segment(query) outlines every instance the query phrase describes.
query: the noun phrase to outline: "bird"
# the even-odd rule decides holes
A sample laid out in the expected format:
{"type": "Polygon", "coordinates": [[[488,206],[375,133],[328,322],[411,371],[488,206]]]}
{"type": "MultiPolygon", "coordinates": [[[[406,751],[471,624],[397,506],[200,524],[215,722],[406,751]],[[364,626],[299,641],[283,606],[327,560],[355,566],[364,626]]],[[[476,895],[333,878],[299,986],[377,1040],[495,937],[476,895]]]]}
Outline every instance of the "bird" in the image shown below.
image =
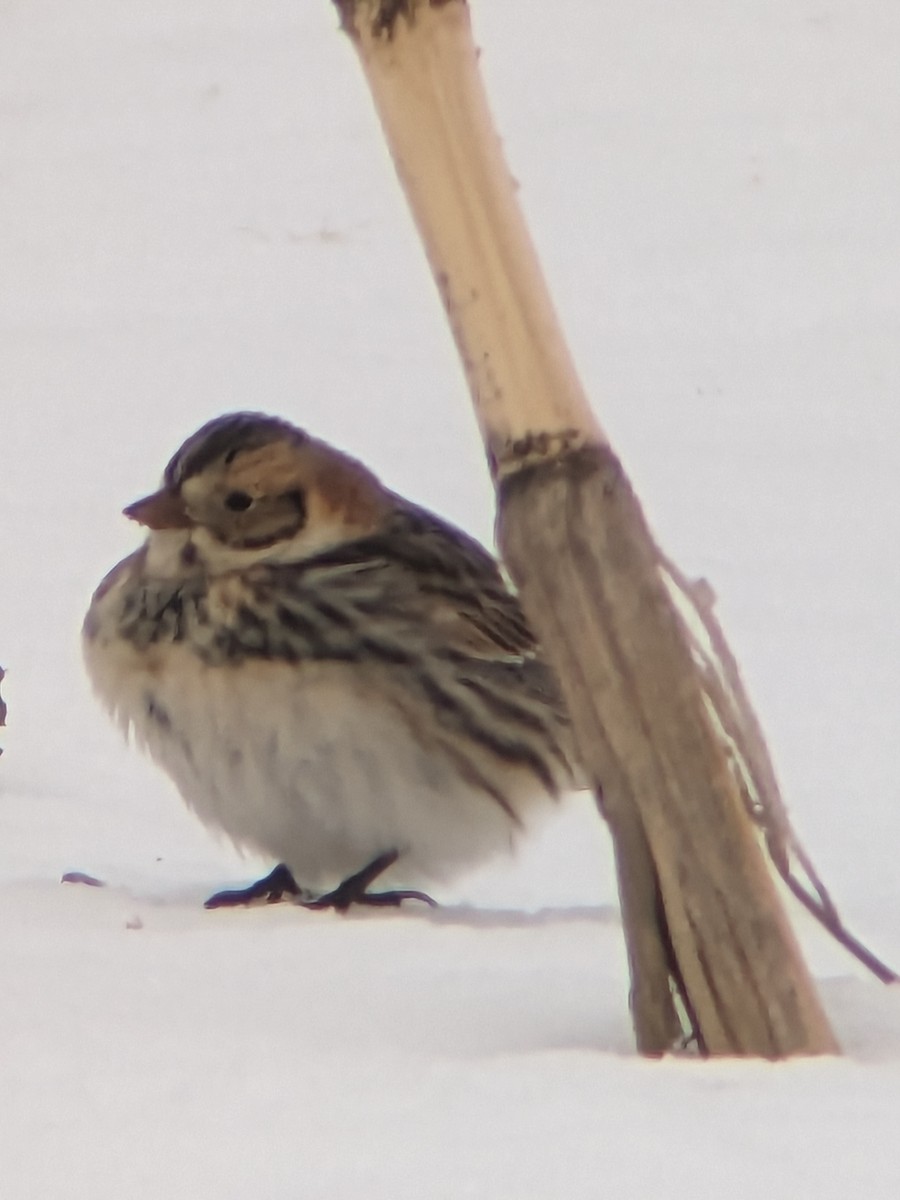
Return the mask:
{"type": "Polygon", "coordinates": [[[543,659],[514,589],[497,560],[471,536],[385,486],[363,463],[278,416],[237,411],[212,419],[187,438],[165,467],[161,487],[123,510],[147,531],[143,544],[110,571],[94,592],[83,624],[83,657],[94,691],[117,725],[167,773],[196,817],[240,849],[277,862],[271,874],[245,888],[219,892],[205,902],[209,908],[285,899],[310,907],[345,911],[352,905],[397,905],[410,898],[434,903],[419,886],[442,885],[514,847],[577,781],[570,723],[556,678],[543,659]],[[371,885],[383,877],[405,886],[372,892],[371,885]]]}

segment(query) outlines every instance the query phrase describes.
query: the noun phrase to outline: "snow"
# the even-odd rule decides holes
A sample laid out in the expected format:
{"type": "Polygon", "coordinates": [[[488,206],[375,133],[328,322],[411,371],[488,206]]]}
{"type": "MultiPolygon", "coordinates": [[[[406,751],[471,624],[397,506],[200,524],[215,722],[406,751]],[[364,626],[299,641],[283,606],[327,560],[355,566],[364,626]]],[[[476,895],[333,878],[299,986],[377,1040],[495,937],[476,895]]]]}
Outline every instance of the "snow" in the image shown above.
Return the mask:
{"type": "MultiPolygon", "coordinates": [[[[458,364],[353,56],[328,2],[32,0],[0,11],[0,466],[0,652],[9,717],[0,769],[0,1060],[0,1196],[30,1198],[433,1197],[894,1197],[899,1194],[900,994],[873,981],[790,908],[846,1056],[781,1064],[639,1060],[631,1045],[625,965],[608,844],[590,804],[578,799],[519,859],[462,882],[439,911],[337,916],[287,908],[205,913],[202,897],[268,866],[242,860],[196,826],[164,779],[120,743],[87,692],[77,634],[91,588],[136,542],[120,508],[154,486],[168,454],[205,418],[234,407],[278,411],[367,459],[391,484],[490,541],[491,495],[458,364]],[[105,889],[58,882],[71,869],[103,878],[105,889]]],[[[875,0],[694,0],[610,6],[578,0],[510,5],[474,2],[482,63],[513,171],[582,374],[666,548],[687,572],[709,578],[771,743],[795,821],[850,924],[896,967],[900,964],[897,747],[900,742],[900,481],[895,462],[900,423],[900,93],[895,86],[900,10],[875,0]]]]}

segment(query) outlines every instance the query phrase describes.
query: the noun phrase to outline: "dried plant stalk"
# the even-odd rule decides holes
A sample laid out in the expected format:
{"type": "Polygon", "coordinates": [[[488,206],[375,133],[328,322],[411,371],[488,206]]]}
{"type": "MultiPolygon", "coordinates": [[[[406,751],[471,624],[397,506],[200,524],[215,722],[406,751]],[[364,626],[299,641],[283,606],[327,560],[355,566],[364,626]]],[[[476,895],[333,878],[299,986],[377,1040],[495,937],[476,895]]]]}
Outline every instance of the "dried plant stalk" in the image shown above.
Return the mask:
{"type": "Polygon", "coordinates": [[[584,765],[602,789],[601,803],[613,835],[632,981],[632,1005],[638,1046],[646,1054],[663,1054],[681,1039],[682,1012],[700,1048],[707,1053],[764,1055],[834,1052],[837,1048],[763,859],[685,631],[660,571],[661,558],[636,498],[584,394],[569,355],[492,126],[464,0],[337,0],[344,26],[355,45],[456,339],[498,491],[498,541],[527,613],[563,685],[584,765]]]}

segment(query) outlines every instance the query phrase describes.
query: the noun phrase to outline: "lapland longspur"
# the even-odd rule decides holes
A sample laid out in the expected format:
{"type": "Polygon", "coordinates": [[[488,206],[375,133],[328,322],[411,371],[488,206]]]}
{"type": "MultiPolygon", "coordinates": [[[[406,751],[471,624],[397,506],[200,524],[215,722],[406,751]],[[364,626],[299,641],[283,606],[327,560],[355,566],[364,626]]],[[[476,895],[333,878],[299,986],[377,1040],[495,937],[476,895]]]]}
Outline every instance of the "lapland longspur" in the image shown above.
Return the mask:
{"type": "Polygon", "coordinates": [[[395,903],[414,892],[369,893],[366,887],[383,872],[404,883],[445,880],[511,846],[536,815],[574,782],[569,728],[556,683],[495,560],[469,536],[387,489],[365,466],[281,419],[251,412],[215,418],[186,440],[166,467],[161,488],[124,511],[149,530],[145,543],[110,572],[95,593],[84,623],[84,655],[93,686],[107,709],[169,775],[198,817],[243,847],[279,861],[273,875],[244,891],[216,895],[210,905],[296,892],[313,906],[345,908],[351,903],[395,903]]]}

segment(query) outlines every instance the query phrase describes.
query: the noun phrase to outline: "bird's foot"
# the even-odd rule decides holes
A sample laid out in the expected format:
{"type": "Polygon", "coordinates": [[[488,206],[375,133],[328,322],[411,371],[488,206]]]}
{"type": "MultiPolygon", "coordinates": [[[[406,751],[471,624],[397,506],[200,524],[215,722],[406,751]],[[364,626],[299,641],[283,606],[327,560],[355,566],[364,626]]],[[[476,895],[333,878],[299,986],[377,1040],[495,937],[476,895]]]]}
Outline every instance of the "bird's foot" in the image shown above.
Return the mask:
{"type": "Polygon", "coordinates": [[[243,889],[227,890],[215,893],[206,900],[204,907],[208,909],[231,907],[261,903],[272,904],[280,902],[286,898],[294,898],[305,894],[286,865],[282,863],[277,866],[264,878],[243,889]]]}
{"type": "Polygon", "coordinates": [[[366,889],[375,879],[396,862],[399,856],[397,851],[389,851],[379,856],[360,871],[344,880],[337,888],[311,901],[299,901],[302,907],[315,910],[330,909],[340,912],[346,912],[352,904],[380,907],[399,906],[405,900],[411,899],[418,900],[432,907],[437,907],[436,902],[425,893],[413,890],[400,890],[369,894],[366,889]]]}

